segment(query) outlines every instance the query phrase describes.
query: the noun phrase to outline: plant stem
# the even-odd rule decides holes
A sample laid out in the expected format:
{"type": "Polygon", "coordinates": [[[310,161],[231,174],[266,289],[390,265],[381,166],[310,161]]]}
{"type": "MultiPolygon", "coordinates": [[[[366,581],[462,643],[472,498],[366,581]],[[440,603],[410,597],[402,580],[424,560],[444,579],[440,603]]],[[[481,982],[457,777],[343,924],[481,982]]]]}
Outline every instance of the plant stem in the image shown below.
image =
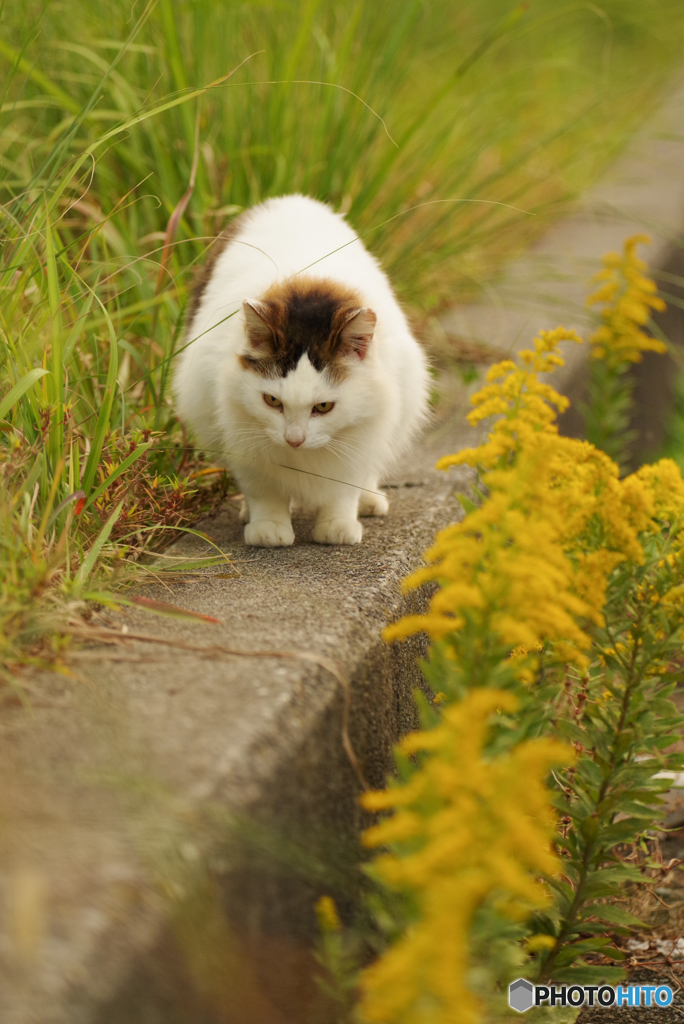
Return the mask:
{"type": "MultiPolygon", "coordinates": [[[[636,623],[633,629],[634,641],[628,671],[628,675],[617,725],[613,733],[613,741],[608,770],[599,789],[591,817],[596,817],[598,808],[607,797],[617,765],[617,745],[626,721],[633,692],[643,673],[636,674],[635,669],[636,658],[640,643],[641,634],[636,623]]],[[[583,892],[587,882],[597,845],[595,841],[586,845],[579,874],[579,879],[571,907],[539,976],[540,981],[550,978],[552,968],[570,933],[573,929],[580,911],[584,903],[583,892]]]]}

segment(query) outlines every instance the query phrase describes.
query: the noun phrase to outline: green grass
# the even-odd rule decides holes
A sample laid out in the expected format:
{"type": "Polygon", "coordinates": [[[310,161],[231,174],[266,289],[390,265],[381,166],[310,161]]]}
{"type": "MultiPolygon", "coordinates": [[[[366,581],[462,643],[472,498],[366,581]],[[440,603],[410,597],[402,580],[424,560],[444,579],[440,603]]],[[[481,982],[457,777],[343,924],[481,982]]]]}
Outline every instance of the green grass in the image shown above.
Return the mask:
{"type": "Polygon", "coordinates": [[[5,5],[0,14],[0,176],[3,250],[0,268],[0,624],[4,670],[9,678],[28,657],[53,658],[53,624],[82,608],[88,594],[124,578],[141,554],[160,545],[201,508],[214,506],[227,482],[203,475],[169,403],[169,385],[189,279],[214,235],[241,209],[268,196],[301,189],[343,209],[386,264],[401,297],[418,319],[485,286],[500,263],[526,245],[607,162],[664,89],[684,40],[684,10],[676,0],[611,0],[600,5],[544,1],[521,8],[503,0],[354,2],[347,6],[319,0],[233,4],[210,0],[93,4],[81,0],[5,5]]]}

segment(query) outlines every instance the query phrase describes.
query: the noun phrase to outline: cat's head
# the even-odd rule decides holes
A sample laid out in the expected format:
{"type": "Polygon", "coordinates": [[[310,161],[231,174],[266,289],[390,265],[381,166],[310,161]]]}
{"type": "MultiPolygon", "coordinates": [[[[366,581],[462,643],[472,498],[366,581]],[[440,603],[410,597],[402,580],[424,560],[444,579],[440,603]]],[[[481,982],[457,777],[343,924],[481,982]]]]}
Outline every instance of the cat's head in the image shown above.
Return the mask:
{"type": "Polygon", "coordinates": [[[355,292],[330,280],[298,278],[274,286],[259,299],[246,300],[243,304],[245,323],[245,344],[238,357],[243,372],[242,401],[273,442],[297,448],[317,448],[325,445],[341,430],[368,417],[371,383],[362,368],[374,335],[376,314],[365,306],[355,292]]]}

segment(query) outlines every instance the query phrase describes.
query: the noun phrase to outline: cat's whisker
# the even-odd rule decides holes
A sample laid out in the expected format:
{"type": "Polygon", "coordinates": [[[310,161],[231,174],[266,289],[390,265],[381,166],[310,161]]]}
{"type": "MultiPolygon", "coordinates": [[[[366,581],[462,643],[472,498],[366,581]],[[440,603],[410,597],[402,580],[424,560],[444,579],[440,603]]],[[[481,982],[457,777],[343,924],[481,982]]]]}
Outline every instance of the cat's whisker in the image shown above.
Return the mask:
{"type": "Polygon", "coordinates": [[[263,429],[251,428],[238,431],[231,431],[231,433],[224,438],[230,443],[241,438],[264,437],[264,433],[263,429]]]}
{"type": "Polygon", "coordinates": [[[266,452],[270,447],[270,443],[266,441],[257,439],[250,444],[234,449],[236,455],[241,458],[246,458],[252,460],[266,452]]]}
{"type": "Polygon", "coordinates": [[[365,456],[368,450],[359,444],[347,442],[333,437],[330,442],[337,448],[350,453],[361,458],[365,456]]]}
{"type": "Polygon", "coordinates": [[[341,461],[352,468],[358,463],[358,459],[353,453],[349,453],[339,449],[329,443],[324,449],[329,451],[341,461]]]}
{"type": "Polygon", "coordinates": [[[359,447],[358,443],[349,440],[338,436],[333,435],[330,439],[330,442],[342,446],[352,448],[357,448],[359,447]]]}
{"type": "Polygon", "coordinates": [[[326,445],[326,448],[341,458],[343,458],[351,464],[358,464],[358,462],[363,461],[363,457],[365,453],[362,449],[352,446],[337,442],[334,439],[326,445]]]}
{"type": "Polygon", "coordinates": [[[266,446],[270,443],[270,439],[264,436],[264,429],[253,427],[234,430],[225,438],[233,449],[242,450],[245,445],[248,449],[256,444],[266,446]]]}

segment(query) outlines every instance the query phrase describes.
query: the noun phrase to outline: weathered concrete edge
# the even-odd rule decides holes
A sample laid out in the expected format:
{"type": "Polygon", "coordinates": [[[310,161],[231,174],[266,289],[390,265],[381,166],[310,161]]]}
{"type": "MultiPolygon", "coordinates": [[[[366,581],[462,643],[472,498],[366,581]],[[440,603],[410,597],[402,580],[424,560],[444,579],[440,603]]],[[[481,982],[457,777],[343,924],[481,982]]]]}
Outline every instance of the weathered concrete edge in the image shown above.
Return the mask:
{"type": "MultiPolygon", "coordinates": [[[[239,765],[234,763],[222,779],[191,787],[195,812],[207,823],[200,867],[213,886],[213,905],[205,905],[205,912],[216,915],[231,930],[239,948],[239,968],[254,979],[247,1020],[263,1024],[296,1021],[320,1011],[312,978],[311,942],[316,933],[314,902],[322,892],[332,893],[342,913],[353,914],[361,884],[359,834],[370,821],[357,802],[363,785],[342,740],[347,716],[349,744],[366,785],[382,786],[392,766],[391,746],[406,732],[418,725],[412,690],[424,687],[417,661],[427,651],[423,637],[388,647],[378,635],[382,621],[425,609],[427,594],[401,595],[399,584],[437,530],[459,513],[452,494],[453,482],[433,480],[408,556],[395,558],[378,594],[369,586],[361,596],[363,614],[375,623],[356,637],[358,647],[346,651],[340,666],[349,685],[348,694],[324,666],[294,663],[292,690],[301,690],[310,712],[296,729],[284,715],[274,725],[274,734],[259,734],[239,765]],[[264,946],[275,946],[278,962],[264,956],[264,946]]],[[[199,1008],[209,1021],[220,1020],[234,999],[233,980],[220,982],[207,998],[194,970],[184,933],[198,893],[191,890],[189,899],[181,901],[175,920],[172,905],[165,904],[154,940],[122,978],[111,997],[100,1004],[94,1018],[99,1024],[154,1019],[163,1011],[166,1024],[173,1004],[192,1003],[192,1023],[199,1008]]],[[[83,989],[84,1001],[78,998],[68,1007],[71,1014],[80,1005],[87,1020],[93,1010],[91,997],[83,989]]],[[[335,658],[334,644],[323,656],[335,658]]],[[[309,649],[297,640],[291,647],[309,649]]],[[[233,1006],[231,1012],[243,1013],[245,1008],[233,1006]]]]}
{"type": "MultiPolygon", "coordinates": [[[[0,989],[0,1017],[4,1023],[143,1020],[138,1011],[168,1018],[170,1004],[197,1003],[196,980],[174,936],[178,900],[161,898],[154,876],[168,888],[179,884],[167,861],[183,861],[185,848],[198,852],[192,871],[207,870],[245,950],[277,937],[291,976],[311,971],[306,943],[313,929],[313,903],[321,891],[332,891],[344,901],[358,884],[359,784],[341,743],[344,696],[337,682],[323,666],[291,659],[276,668],[271,660],[205,659],[178,650],[160,666],[148,660],[149,646],[128,642],[122,656],[140,657],[140,665],[114,662],[106,650],[90,649],[88,661],[73,661],[81,680],[93,678],[96,684],[87,692],[65,680],[45,691],[68,695],[67,707],[38,707],[30,724],[17,714],[13,726],[4,720],[0,769],[7,824],[27,816],[39,822],[13,859],[49,844],[52,858],[38,855],[47,891],[72,893],[58,929],[67,938],[43,946],[37,971],[19,971],[8,952],[7,917],[0,927],[0,958],[5,960],[0,989]],[[251,861],[244,870],[244,843],[239,841],[243,822],[261,827],[267,846],[288,843],[310,854],[308,880],[301,870],[278,872],[278,855],[255,871],[254,835],[247,835],[251,861]],[[176,748],[154,733],[182,729],[190,718],[188,740],[176,748]],[[243,739],[241,726],[250,716],[257,726],[243,739]],[[50,827],[44,804],[63,829],[50,827]],[[225,730],[217,721],[239,719],[225,730]],[[195,749],[206,741],[207,757],[195,749]],[[214,702],[204,713],[201,701],[214,702]]],[[[423,604],[399,593],[399,582],[417,563],[436,530],[457,515],[452,482],[428,469],[437,456],[425,448],[392,488],[394,510],[386,522],[369,522],[366,542],[357,549],[331,549],[300,542],[287,552],[244,550],[234,505],[204,527],[234,557],[248,559],[240,581],[203,580],[193,589],[150,591],[155,597],[224,619],[225,627],[196,626],[146,618],[138,612],[110,618],[110,624],[200,646],[217,644],[254,650],[286,647],[341,661],[350,686],[350,740],[369,784],[380,786],[391,763],[391,744],[416,722],[411,692],[421,682],[416,662],[421,642],[389,647],[379,639],[383,623],[423,604]],[[312,587],[319,599],[333,579],[340,590],[339,613],[321,606],[319,621],[296,626],[296,612],[312,587]],[[274,594],[280,613],[280,633],[267,606],[274,594]]],[[[290,978],[259,978],[259,986],[279,989],[258,1009],[258,1021],[284,1020],[282,1005],[290,978]]],[[[7,903],[13,881],[11,860],[0,854],[7,903]]]]}

